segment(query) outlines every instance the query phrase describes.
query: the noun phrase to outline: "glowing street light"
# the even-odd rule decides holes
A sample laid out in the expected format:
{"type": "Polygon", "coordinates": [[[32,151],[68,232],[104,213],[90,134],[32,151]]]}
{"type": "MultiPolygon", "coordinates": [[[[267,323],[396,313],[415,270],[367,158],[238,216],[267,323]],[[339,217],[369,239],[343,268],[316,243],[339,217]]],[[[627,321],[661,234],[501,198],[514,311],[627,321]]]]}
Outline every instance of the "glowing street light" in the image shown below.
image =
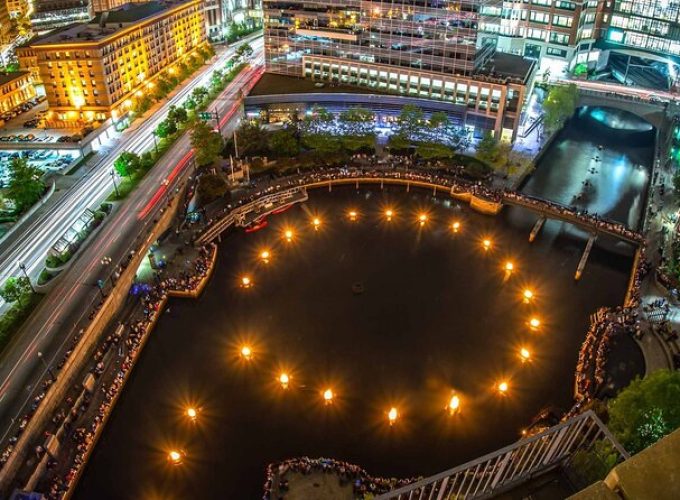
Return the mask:
{"type": "Polygon", "coordinates": [[[312,220],[312,224],[314,228],[317,232],[321,224],[321,220],[317,217],[316,217],[312,220]]]}
{"type": "Polygon", "coordinates": [[[182,463],[184,455],[183,452],[176,450],[171,450],[168,454],[168,461],[173,465],[179,465],[182,463]]]}
{"type": "Polygon", "coordinates": [[[251,278],[248,276],[243,276],[241,279],[241,284],[242,288],[250,288],[253,284],[251,278]]]}
{"type": "Polygon", "coordinates": [[[457,395],[453,395],[450,400],[448,404],[447,408],[450,414],[453,415],[459,412],[460,410],[460,399],[457,395]]]}
{"type": "Polygon", "coordinates": [[[492,243],[490,239],[484,239],[482,243],[483,248],[486,252],[487,251],[491,248],[492,243]]]}
{"type": "Polygon", "coordinates": [[[519,354],[521,359],[523,363],[531,360],[531,354],[530,352],[527,348],[524,347],[520,349],[519,354]]]}
{"type": "Polygon", "coordinates": [[[324,404],[328,405],[332,404],[334,396],[332,389],[328,388],[323,393],[324,404]]]}
{"type": "Polygon", "coordinates": [[[262,250],[260,254],[260,258],[265,264],[269,263],[269,258],[270,260],[271,255],[270,251],[265,249],[266,250],[262,250]]]}
{"type": "Polygon", "coordinates": [[[498,383],[497,388],[500,394],[506,394],[509,388],[508,382],[504,381],[502,381],[498,383]]]}
{"type": "Polygon", "coordinates": [[[425,226],[423,225],[427,222],[428,218],[427,214],[423,213],[421,213],[418,218],[418,219],[420,226],[425,226]]]}
{"type": "Polygon", "coordinates": [[[540,327],[541,323],[539,319],[535,317],[534,317],[529,320],[529,324],[532,330],[536,330],[540,327]]]}
{"type": "Polygon", "coordinates": [[[391,221],[394,215],[394,211],[391,209],[387,209],[385,212],[385,216],[387,220],[387,221],[391,221]]]}
{"type": "Polygon", "coordinates": [[[460,222],[456,221],[454,222],[453,222],[451,226],[454,233],[458,233],[461,226],[460,222]]]}
{"type": "Polygon", "coordinates": [[[390,425],[393,425],[396,421],[398,417],[398,411],[396,407],[393,407],[389,410],[388,415],[388,420],[390,425]]]}
{"type": "Polygon", "coordinates": [[[350,210],[348,213],[349,219],[352,221],[356,221],[358,216],[358,215],[357,211],[353,210],[350,210]]]}
{"type": "Polygon", "coordinates": [[[283,389],[287,389],[289,385],[290,381],[290,377],[287,373],[283,372],[282,372],[278,378],[279,382],[283,389]]]}
{"type": "Polygon", "coordinates": [[[509,274],[513,272],[514,270],[514,265],[511,261],[507,261],[504,267],[504,268],[507,274],[509,274]]]}
{"type": "Polygon", "coordinates": [[[526,303],[530,302],[533,298],[534,297],[534,293],[529,289],[525,289],[523,292],[523,299],[525,303],[526,303]]]}
{"type": "Polygon", "coordinates": [[[294,236],[292,229],[286,229],[284,232],[284,236],[287,241],[287,242],[291,242],[294,236]]]}
{"type": "Polygon", "coordinates": [[[240,350],[240,354],[242,358],[248,361],[252,359],[253,353],[252,348],[247,345],[243,345],[240,350]]]}
{"type": "Polygon", "coordinates": [[[186,409],[186,415],[191,421],[195,421],[197,417],[198,413],[197,409],[193,408],[194,407],[190,407],[186,409]]]}

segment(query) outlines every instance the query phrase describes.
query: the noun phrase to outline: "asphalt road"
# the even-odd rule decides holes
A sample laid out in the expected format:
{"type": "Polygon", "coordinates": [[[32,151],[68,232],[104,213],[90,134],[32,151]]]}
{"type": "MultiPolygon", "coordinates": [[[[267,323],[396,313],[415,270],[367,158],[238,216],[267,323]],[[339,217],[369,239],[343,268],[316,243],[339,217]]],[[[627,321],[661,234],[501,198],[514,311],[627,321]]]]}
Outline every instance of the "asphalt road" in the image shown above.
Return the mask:
{"type": "MultiPolygon", "coordinates": [[[[83,251],[26,323],[17,337],[4,355],[0,373],[0,449],[4,449],[7,439],[14,434],[17,422],[27,410],[32,400],[40,391],[40,382],[48,377],[47,368],[40,360],[38,352],[43,353],[43,358],[48,366],[56,364],[70,346],[73,336],[87,321],[92,308],[100,299],[96,284],[98,279],[106,279],[112,270],[100,264],[102,257],[107,256],[115,263],[120,262],[134,245],[144,239],[157,211],[163,206],[169,192],[184,181],[191,169],[189,134],[184,134],[171,148],[118,209],[106,219],[97,236],[83,251]]],[[[110,168],[103,161],[104,168],[94,167],[83,186],[73,186],[73,196],[65,197],[56,212],[42,225],[35,223],[31,226],[42,234],[48,224],[52,227],[58,226],[59,212],[69,207],[68,214],[79,214],[93,202],[79,195],[82,189],[90,194],[90,200],[101,196],[100,189],[107,195],[112,189],[108,172],[110,168]],[[104,180],[103,185],[94,179],[104,180]]],[[[238,114],[234,112],[241,88],[247,88],[261,70],[257,65],[261,60],[261,41],[256,47],[253,64],[239,75],[221,95],[217,103],[226,134],[235,125],[238,114]]],[[[37,238],[26,233],[20,236],[28,245],[37,238]]],[[[144,141],[139,127],[131,140],[144,141]]],[[[146,131],[153,130],[156,121],[154,117],[146,131]]],[[[49,248],[54,241],[44,237],[44,243],[49,248]]],[[[109,156],[111,162],[118,156],[113,150],[109,156]]],[[[33,261],[42,265],[43,255],[33,261]]],[[[153,144],[148,136],[145,143],[149,146],[153,144]]]]}
{"type": "MultiPolygon", "coordinates": [[[[211,64],[207,65],[192,79],[173,95],[142,123],[136,123],[122,134],[118,141],[73,187],[68,194],[59,199],[50,210],[26,222],[22,228],[0,243],[0,283],[12,276],[20,275],[19,263],[25,264],[28,274],[36,280],[44,265],[44,260],[50,249],[56,242],[88,208],[97,208],[108,196],[113,189],[111,173],[115,159],[124,151],[131,151],[139,154],[152,148],[154,143],[152,133],[165,117],[170,106],[181,104],[196,86],[208,85],[213,70],[224,66],[226,62],[233,54],[236,46],[231,46],[219,54],[211,64]]],[[[262,50],[262,38],[260,37],[251,42],[254,50],[253,58],[259,57],[262,50]]],[[[3,391],[0,387],[0,399],[3,391]]]]}

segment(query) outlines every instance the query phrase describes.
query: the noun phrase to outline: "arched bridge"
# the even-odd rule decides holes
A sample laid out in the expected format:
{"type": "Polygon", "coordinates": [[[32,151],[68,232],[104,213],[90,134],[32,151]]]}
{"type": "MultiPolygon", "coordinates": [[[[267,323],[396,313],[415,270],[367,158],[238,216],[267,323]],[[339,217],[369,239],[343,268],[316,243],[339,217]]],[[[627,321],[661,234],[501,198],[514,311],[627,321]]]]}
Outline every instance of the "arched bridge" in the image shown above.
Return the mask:
{"type": "MultiPolygon", "coordinates": [[[[207,244],[219,236],[221,232],[234,225],[244,227],[261,218],[284,207],[307,199],[307,189],[324,188],[331,190],[333,185],[351,185],[370,184],[382,186],[386,184],[405,186],[407,191],[412,187],[428,189],[436,192],[445,192],[456,199],[469,202],[472,208],[485,213],[495,214],[499,212],[504,204],[522,207],[537,213],[540,217],[535,230],[537,234],[546,218],[560,220],[581,227],[595,236],[603,233],[637,245],[644,240],[639,233],[628,229],[620,223],[599,218],[569,207],[512,191],[495,191],[466,182],[453,176],[434,174],[416,170],[377,169],[368,171],[362,169],[344,168],[326,170],[303,175],[295,175],[263,182],[243,195],[234,206],[225,203],[211,207],[209,214],[211,221],[195,239],[197,245],[207,244]]],[[[535,235],[533,231],[531,241],[535,235]]]]}

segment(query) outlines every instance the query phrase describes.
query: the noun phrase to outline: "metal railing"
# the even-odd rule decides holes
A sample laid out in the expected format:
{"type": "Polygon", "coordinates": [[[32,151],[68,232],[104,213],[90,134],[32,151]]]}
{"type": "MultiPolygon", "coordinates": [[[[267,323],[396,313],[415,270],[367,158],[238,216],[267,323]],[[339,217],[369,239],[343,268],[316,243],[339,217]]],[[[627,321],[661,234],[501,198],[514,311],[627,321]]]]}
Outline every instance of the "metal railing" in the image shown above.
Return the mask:
{"type": "Polygon", "coordinates": [[[304,187],[292,187],[282,191],[274,192],[262,196],[249,203],[234,208],[209,227],[195,242],[196,245],[203,245],[213,241],[216,238],[225,230],[233,225],[242,227],[253,221],[246,219],[248,215],[255,212],[258,217],[289,204],[307,200],[307,194],[304,187]]]}
{"type": "Polygon", "coordinates": [[[377,496],[375,500],[417,500],[470,499],[487,497],[521,483],[561,463],[580,450],[588,450],[600,440],[608,441],[613,451],[617,453],[619,461],[627,459],[629,455],[611,434],[607,428],[592,411],[588,410],[580,415],[540,433],[460,466],[381,495],[377,496]]]}

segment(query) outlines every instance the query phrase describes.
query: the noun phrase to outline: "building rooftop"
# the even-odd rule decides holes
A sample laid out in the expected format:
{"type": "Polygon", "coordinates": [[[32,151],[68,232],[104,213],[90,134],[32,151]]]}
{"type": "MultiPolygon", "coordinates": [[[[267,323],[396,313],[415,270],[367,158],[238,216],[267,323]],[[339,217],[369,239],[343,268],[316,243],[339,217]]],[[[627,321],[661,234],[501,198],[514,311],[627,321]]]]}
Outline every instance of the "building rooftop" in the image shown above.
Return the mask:
{"type": "Polygon", "coordinates": [[[485,65],[480,68],[475,76],[486,76],[495,79],[503,79],[508,78],[516,80],[520,80],[524,83],[526,83],[535,65],[535,61],[516,55],[506,53],[496,52],[485,65]]]}
{"type": "Polygon", "coordinates": [[[28,71],[16,71],[18,72],[4,73],[0,73],[0,86],[2,86],[24,76],[28,74],[28,71]]]}
{"type": "Polygon", "coordinates": [[[282,75],[269,73],[265,73],[249,93],[252,96],[279,94],[314,93],[345,93],[364,94],[387,93],[377,91],[377,89],[339,84],[331,84],[327,82],[322,82],[324,86],[316,86],[318,82],[300,77],[282,75]]]}
{"type": "Polygon", "coordinates": [[[138,4],[127,4],[119,9],[98,14],[95,18],[86,23],[73,24],[33,39],[26,44],[32,46],[38,45],[96,41],[106,38],[127,27],[146,19],[151,18],[162,12],[182,3],[182,1],[155,1],[138,4]]]}

